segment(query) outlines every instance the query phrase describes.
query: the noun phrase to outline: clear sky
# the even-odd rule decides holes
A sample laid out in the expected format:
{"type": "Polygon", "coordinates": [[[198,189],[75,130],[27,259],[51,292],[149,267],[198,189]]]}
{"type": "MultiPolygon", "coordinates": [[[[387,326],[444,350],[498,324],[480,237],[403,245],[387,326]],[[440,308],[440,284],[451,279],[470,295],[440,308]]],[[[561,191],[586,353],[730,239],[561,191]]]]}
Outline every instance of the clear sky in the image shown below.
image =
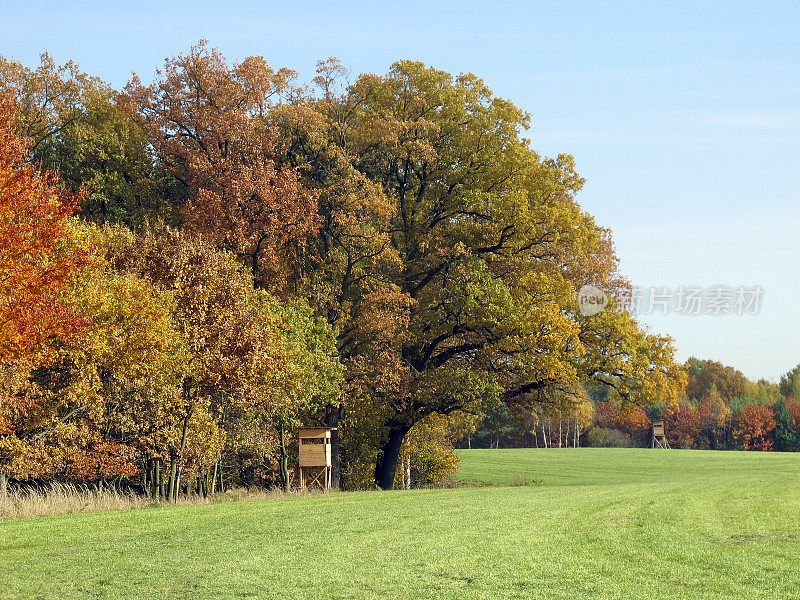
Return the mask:
{"type": "Polygon", "coordinates": [[[641,317],[653,330],[674,336],[680,360],[692,355],[724,361],[753,378],[777,378],[800,361],[800,202],[800,2],[783,2],[417,2],[219,2],[5,1],[0,4],[0,53],[33,66],[45,48],[60,62],[72,58],[85,70],[121,87],[134,69],[146,81],[163,60],[205,37],[233,60],[259,53],[274,66],[290,66],[310,80],[317,59],[338,56],[356,72],[385,72],[394,59],[413,58],[454,73],[471,72],[483,77],[496,94],[510,99],[533,114],[533,147],[546,155],[572,153],[587,183],[578,200],[603,225],[613,229],[624,272],[640,286],[763,286],[762,308],[757,316],[689,316],[674,314],[641,317]]]}

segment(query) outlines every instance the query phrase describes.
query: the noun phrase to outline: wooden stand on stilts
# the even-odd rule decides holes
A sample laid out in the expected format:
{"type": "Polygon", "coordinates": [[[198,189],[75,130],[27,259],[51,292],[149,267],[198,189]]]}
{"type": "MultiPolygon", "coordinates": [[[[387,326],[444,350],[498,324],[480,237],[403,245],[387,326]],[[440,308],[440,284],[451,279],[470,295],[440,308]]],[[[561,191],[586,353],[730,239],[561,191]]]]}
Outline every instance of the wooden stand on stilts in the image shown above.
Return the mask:
{"type": "Polygon", "coordinates": [[[305,428],[298,431],[299,444],[298,463],[299,486],[303,489],[310,489],[317,488],[325,491],[331,488],[332,459],[331,452],[331,438],[332,428],[305,428]]]}
{"type": "Polygon", "coordinates": [[[669,443],[665,435],[664,421],[655,421],[653,423],[651,439],[651,448],[671,449],[669,443]]]}

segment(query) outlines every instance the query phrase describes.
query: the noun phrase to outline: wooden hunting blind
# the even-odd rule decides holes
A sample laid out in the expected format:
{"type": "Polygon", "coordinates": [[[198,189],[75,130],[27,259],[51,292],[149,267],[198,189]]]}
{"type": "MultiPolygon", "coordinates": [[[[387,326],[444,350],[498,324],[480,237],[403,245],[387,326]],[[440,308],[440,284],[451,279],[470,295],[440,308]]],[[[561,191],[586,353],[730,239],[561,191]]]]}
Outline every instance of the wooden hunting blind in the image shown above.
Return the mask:
{"type": "Polygon", "coordinates": [[[332,449],[331,439],[334,428],[300,428],[298,432],[299,449],[298,454],[298,464],[300,483],[301,488],[317,486],[326,491],[331,487],[332,449]]]}
{"type": "Polygon", "coordinates": [[[651,447],[656,448],[669,449],[670,446],[665,434],[665,427],[663,421],[654,421],[652,427],[651,447]]]}

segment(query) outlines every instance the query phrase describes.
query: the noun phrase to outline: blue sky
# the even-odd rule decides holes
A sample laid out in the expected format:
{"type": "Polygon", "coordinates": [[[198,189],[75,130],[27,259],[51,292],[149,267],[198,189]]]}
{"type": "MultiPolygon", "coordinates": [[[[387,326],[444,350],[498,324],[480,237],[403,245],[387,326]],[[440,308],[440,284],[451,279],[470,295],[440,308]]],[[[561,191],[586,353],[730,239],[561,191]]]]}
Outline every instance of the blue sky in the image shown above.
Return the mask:
{"type": "Polygon", "coordinates": [[[800,5],[796,2],[649,2],[347,2],[174,2],[46,1],[4,1],[0,32],[0,52],[32,66],[45,48],[60,62],[74,58],[82,68],[120,87],[134,70],[147,80],[163,60],[205,37],[233,60],[259,53],[276,66],[290,66],[310,80],[316,59],[337,55],[356,72],[384,72],[395,59],[413,58],[454,73],[473,72],[484,78],[492,89],[533,114],[532,145],[543,154],[572,153],[587,183],[578,200],[603,225],[612,228],[624,272],[639,286],[761,285],[764,289],[761,313],[756,316],[685,316],[674,314],[641,317],[650,328],[674,336],[680,360],[692,355],[724,361],[753,378],[777,378],[800,361],[800,274],[796,266],[800,255],[800,5]]]}

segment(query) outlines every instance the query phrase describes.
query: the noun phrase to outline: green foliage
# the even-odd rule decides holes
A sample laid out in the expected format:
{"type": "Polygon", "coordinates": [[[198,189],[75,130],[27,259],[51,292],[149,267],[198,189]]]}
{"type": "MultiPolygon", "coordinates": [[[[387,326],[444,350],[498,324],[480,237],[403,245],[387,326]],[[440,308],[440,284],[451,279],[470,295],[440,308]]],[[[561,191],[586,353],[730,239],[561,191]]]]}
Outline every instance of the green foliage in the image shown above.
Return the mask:
{"type": "Polygon", "coordinates": [[[800,451],[800,431],[796,428],[795,419],[787,405],[787,400],[781,399],[774,406],[776,426],[774,433],[775,441],[775,449],[778,451],[800,451]]]}
{"type": "Polygon", "coordinates": [[[88,220],[98,223],[122,223],[138,229],[149,221],[163,220],[172,223],[179,223],[178,210],[185,198],[185,190],[151,156],[150,143],[145,133],[120,107],[116,100],[116,92],[98,78],[85,74],[71,61],[59,67],[48,54],[43,53],[38,69],[29,69],[17,62],[0,57],[0,89],[9,88],[14,91],[22,107],[18,120],[18,131],[30,141],[34,157],[45,169],[56,171],[67,189],[83,192],[81,215],[88,220]]]}
{"type": "Polygon", "coordinates": [[[791,396],[796,400],[800,400],[800,364],[793,369],[781,376],[779,384],[780,393],[786,397],[791,396]]]}
{"type": "Polygon", "coordinates": [[[122,223],[139,230],[149,222],[160,220],[174,224],[180,223],[179,209],[185,193],[176,180],[155,164],[149,152],[149,142],[141,128],[127,116],[114,100],[114,91],[103,88],[90,96],[80,117],[66,125],[57,135],[42,142],[39,152],[44,167],[58,171],[65,185],[74,190],[84,190],[81,214],[85,219],[97,223],[122,223]]]}

